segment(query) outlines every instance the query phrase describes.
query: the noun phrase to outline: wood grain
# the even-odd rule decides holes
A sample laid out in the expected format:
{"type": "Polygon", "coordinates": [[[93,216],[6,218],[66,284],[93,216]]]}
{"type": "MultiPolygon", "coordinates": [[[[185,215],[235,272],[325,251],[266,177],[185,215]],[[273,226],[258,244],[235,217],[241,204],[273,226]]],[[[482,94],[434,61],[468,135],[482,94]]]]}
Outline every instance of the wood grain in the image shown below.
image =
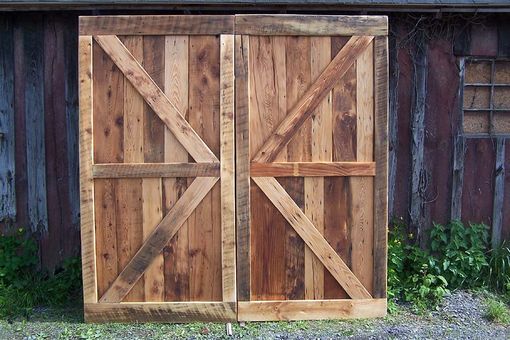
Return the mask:
{"type": "Polygon", "coordinates": [[[370,295],[359,281],[341,259],[336,252],[326,241],[282,187],[274,178],[264,177],[254,178],[255,182],[282,214],[314,253],[340,284],[353,299],[366,298],[370,298],[370,295]]]}
{"type": "Polygon", "coordinates": [[[339,36],[362,35],[370,35],[375,36],[388,34],[388,20],[386,16],[355,16],[337,15],[333,16],[323,15],[273,15],[244,14],[235,16],[235,34],[262,35],[282,35],[297,36],[301,35],[310,36],[339,36]]]}
{"type": "Polygon", "coordinates": [[[375,162],[318,162],[284,162],[262,163],[251,163],[250,168],[250,173],[252,177],[323,177],[348,176],[375,176],[375,162]]]}
{"type": "Polygon", "coordinates": [[[212,302],[184,302],[162,303],[147,303],[89,303],[85,304],[84,309],[85,316],[87,321],[96,323],[117,322],[151,322],[178,323],[201,322],[214,320],[218,322],[231,322],[236,321],[236,303],[212,302]]]}
{"type": "Polygon", "coordinates": [[[96,258],[96,254],[94,204],[94,185],[92,177],[93,151],[92,111],[93,107],[92,102],[92,36],[83,36],[79,38],[79,77],[80,95],[79,99],[80,109],[79,131],[80,147],[80,221],[82,268],[83,290],[84,303],[96,303],[98,298],[97,293],[96,258]]]}
{"type": "Polygon", "coordinates": [[[190,126],[176,106],[175,103],[171,102],[161,89],[130,53],[118,38],[110,35],[111,36],[95,36],[94,38],[103,49],[110,57],[156,113],[196,161],[214,162],[218,161],[216,157],[190,126]]]}
{"type": "Polygon", "coordinates": [[[220,40],[220,146],[221,172],[221,197],[222,253],[222,295],[224,302],[236,302],[236,278],[235,273],[236,269],[235,232],[235,193],[234,132],[234,35],[221,35],[220,40]]]}
{"type": "Polygon", "coordinates": [[[94,164],[92,167],[92,174],[93,178],[148,178],[152,177],[156,178],[165,177],[219,177],[220,173],[220,163],[138,163],[110,164],[107,163],[103,164],[94,164]]]}
{"type": "Polygon", "coordinates": [[[326,68],[316,81],[310,86],[301,99],[291,110],[269,138],[263,144],[252,159],[255,162],[268,162],[273,161],[281,150],[290,140],[295,133],[313,112],[313,111],[334,86],[338,79],[343,76],[358,57],[363,52],[373,39],[370,35],[361,37],[352,37],[326,68]]]}
{"type": "Polygon", "coordinates": [[[80,17],[79,28],[80,35],[109,35],[113,34],[118,35],[193,35],[208,34],[212,35],[221,34],[232,34],[234,30],[234,16],[224,15],[122,15],[109,16],[103,15],[101,16],[86,16],[80,17]]]}
{"type": "Polygon", "coordinates": [[[120,302],[142,275],[149,266],[156,256],[160,254],[164,247],[175,234],[182,224],[201,201],[218,180],[217,178],[198,178],[193,182],[175,205],[163,219],[154,229],[152,233],[146,237],[142,246],[124,269],[115,280],[106,293],[101,297],[100,302],[120,302]]]}
{"type": "Polygon", "coordinates": [[[281,321],[304,320],[350,319],[382,317],[386,315],[387,306],[386,299],[358,299],[354,300],[346,299],[338,300],[333,299],[329,300],[311,300],[289,301],[270,301],[238,302],[238,321],[281,321]]]}

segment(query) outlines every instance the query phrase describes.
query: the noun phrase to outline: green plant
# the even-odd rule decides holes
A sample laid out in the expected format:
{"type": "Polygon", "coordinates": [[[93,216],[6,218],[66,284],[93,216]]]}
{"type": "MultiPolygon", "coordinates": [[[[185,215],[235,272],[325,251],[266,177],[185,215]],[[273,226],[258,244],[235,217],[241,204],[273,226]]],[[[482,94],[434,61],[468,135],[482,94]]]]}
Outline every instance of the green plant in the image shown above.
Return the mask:
{"type": "Polygon", "coordinates": [[[58,269],[54,275],[38,270],[37,243],[32,238],[26,237],[24,229],[19,229],[15,235],[0,235],[0,317],[10,317],[21,315],[28,316],[35,306],[44,305],[61,306],[80,296],[81,288],[81,274],[79,258],[68,259],[64,263],[62,268],[58,269]]]}
{"type": "Polygon", "coordinates": [[[500,301],[493,298],[488,298],[485,302],[485,316],[489,321],[498,323],[506,325],[510,324],[510,312],[507,306],[504,302],[500,301]]]}
{"type": "Polygon", "coordinates": [[[470,224],[468,228],[462,224],[462,222],[456,220],[451,222],[446,226],[434,223],[430,233],[430,244],[432,252],[438,260],[437,274],[441,274],[447,281],[451,288],[473,288],[482,286],[483,282],[480,273],[484,271],[488,266],[485,253],[488,245],[488,227],[482,224],[470,224]]]}
{"type": "Polygon", "coordinates": [[[488,251],[487,256],[487,260],[488,264],[483,275],[484,285],[495,292],[510,295],[510,247],[505,241],[501,245],[488,251]]]}

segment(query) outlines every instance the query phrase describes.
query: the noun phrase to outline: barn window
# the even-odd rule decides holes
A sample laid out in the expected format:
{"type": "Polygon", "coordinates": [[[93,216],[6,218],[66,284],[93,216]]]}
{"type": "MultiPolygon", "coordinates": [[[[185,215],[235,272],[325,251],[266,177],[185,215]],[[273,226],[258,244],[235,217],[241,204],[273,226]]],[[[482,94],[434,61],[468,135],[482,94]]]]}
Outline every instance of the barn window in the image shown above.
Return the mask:
{"type": "Polygon", "coordinates": [[[477,59],[472,58],[465,59],[464,68],[463,105],[464,120],[463,118],[463,128],[465,134],[492,135],[510,135],[510,60],[492,59],[477,59]]]}

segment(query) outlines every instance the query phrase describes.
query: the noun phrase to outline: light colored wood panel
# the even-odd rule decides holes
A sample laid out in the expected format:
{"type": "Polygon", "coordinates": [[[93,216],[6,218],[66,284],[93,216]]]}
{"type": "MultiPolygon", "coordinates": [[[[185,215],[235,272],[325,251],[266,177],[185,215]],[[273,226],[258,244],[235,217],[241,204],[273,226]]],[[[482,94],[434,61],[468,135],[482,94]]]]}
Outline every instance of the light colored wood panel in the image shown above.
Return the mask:
{"type": "Polygon", "coordinates": [[[92,36],[83,36],[79,38],[79,86],[80,95],[79,100],[80,114],[79,118],[80,182],[80,220],[82,267],[83,289],[84,303],[97,303],[96,251],[95,238],[94,193],[94,185],[92,175],[93,154],[92,123],[93,110],[92,99],[92,36]]]}
{"type": "Polygon", "coordinates": [[[171,102],[160,88],[147,73],[144,69],[129,52],[116,36],[94,36],[95,39],[138,91],[146,101],[196,161],[213,162],[218,161],[216,157],[183,117],[184,116],[178,109],[175,103],[171,102]]]}
{"type": "Polygon", "coordinates": [[[248,106],[249,91],[248,67],[249,61],[249,36],[235,35],[235,120],[236,160],[235,164],[236,180],[236,238],[237,260],[236,264],[237,274],[237,296],[238,300],[245,301],[250,299],[251,275],[250,223],[250,170],[249,163],[250,159],[249,152],[249,104],[248,106]]]}
{"type": "MultiPolygon", "coordinates": [[[[351,243],[352,251],[351,267],[353,272],[369,292],[373,293],[373,231],[374,219],[373,196],[373,178],[351,178],[350,188],[352,199],[351,243]]],[[[373,160],[374,114],[374,107],[373,84],[374,79],[373,64],[373,43],[361,55],[357,60],[356,69],[357,76],[356,83],[356,115],[357,119],[356,134],[357,138],[356,149],[356,158],[358,162],[369,162],[373,160]]]]}
{"type": "Polygon", "coordinates": [[[234,27],[234,16],[222,15],[118,15],[113,16],[82,16],[79,20],[79,27],[80,35],[187,35],[193,35],[208,34],[212,35],[233,33],[234,27]]]}
{"type": "Polygon", "coordinates": [[[235,238],[235,184],[234,141],[234,35],[222,35],[220,39],[220,146],[221,172],[221,213],[222,235],[222,278],[223,302],[236,302],[236,286],[235,267],[236,263],[235,238]]]}
{"type": "Polygon", "coordinates": [[[285,162],[263,163],[251,163],[250,168],[250,175],[253,177],[293,177],[297,176],[306,177],[318,177],[341,176],[375,176],[375,162],[320,162],[285,162]]]}
{"type": "Polygon", "coordinates": [[[262,35],[286,35],[327,36],[374,35],[387,35],[388,31],[388,20],[386,16],[344,16],[310,15],[288,15],[244,14],[235,16],[235,30],[236,34],[262,35]]]}
{"type": "MultiPolygon", "coordinates": [[[[165,271],[165,301],[184,301],[189,300],[189,255],[188,222],[185,221],[174,237],[170,241],[164,251],[165,271]]],[[[189,40],[188,36],[165,36],[165,94],[175,103],[181,114],[188,113],[188,60],[189,40]]],[[[184,176],[176,178],[163,178],[164,212],[168,212],[187,189],[187,180],[184,176]]],[[[165,127],[164,142],[164,159],[165,163],[174,162],[187,162],[189,155],[169,129],[165,127]]],[[[215,164],[215,176],[219,178],[219,164],[215,164]]]]}
{"type": "Polygon", "coordinates": [[[335,251],[313,225],[282,187],[274,178],[266,177],[253,178],[255,182],[282,214],[328,270],[336,279],[349,295],[352,299],[366,298],[370,298],[371,296],[335,251]]]}
{"type": "Polygon", "coordinates": [[[254,162],[269,162],[275,160],[276,155],[280,152],[281,148],[287,144],[295,133],[302,125],[321,101],[331,90],[340,77],[341,78],[362,52],[363,52],[373,39],[370,35],[361,37],[352,37],[340,51],[313,84],[309,88],[298,103],[294,106],[270,137],[266,140],[253,159],[254,162]]]}
{"type": "Polygon", "coordinates": [[[147,322],[182,323],[211,321],[220,322],[232,322],[236,321],[236,303],[212,302],[184,302],[162,303],[149,303],[87,303],[84,307],[85,317],[88,322],[102,323],[111,322],[147,322]]]}
{"type": "MultiPolygon", "coordinates": [[[[331,91],[316,108],[311,120],[311,158],[313,162],[322,161],[332,161],[332,124],[331,91]]],[[[304,178],[305,204],[305,213],[320,233],[324,234],[324,178],[304,178]]],[[[313,253],[307,245],[305,251],[305,299],[324,299],[324,267],[320,261],[313,253]]],[[[313,37],[311,40],[311,53],[310,57],[311,73],[311,80],[313,81],[320,76],[331,60],[331,39],[328,37],[313,37]]]]}
{"type": "Polygon", "coordinates": [[[220,163],[146,163],[114,164],[110,164],[96,164],[92,166],[92,174],[93,178],[124,178],[175,177],[219,177],[220,173],[220,163]]]}
{"type": "Polygon", "coordinates": [[[312,300],[290,301],[272,301],[238,302],[238,321],[280,321],[303,320],[349,319],[383,317],[386,315],[387,306],[386,299],[360,299],[356,300],[344,299],[335,300],[312,300]]]}
{"type": "Polygon", "coordinates": [[[388,56],[387,52],[388,48],[387,37],[377,37],[374,43],[374,98],[375,112],[374,155],[376,163],[376,176],[374,180],[374,285],[374,297],[379,298],[386,297],[387,287],[387,243],[388,221],[387,195],[388,171],[387,167],[388,161],[388,145],[387,141],[388,129],[388,123],[387,119],[388,109],[388,56]]]}
{"type": "Polygon", "coordinates": [[[119,302],[129,291],[149,266],[153,260],[162,250],[169,241],[192,212],[218,180],[217,178],[197,178],[190,186],[179,200],[153,231],[145,240],[142,246],[100,300],[102,302],[119,302]]]}

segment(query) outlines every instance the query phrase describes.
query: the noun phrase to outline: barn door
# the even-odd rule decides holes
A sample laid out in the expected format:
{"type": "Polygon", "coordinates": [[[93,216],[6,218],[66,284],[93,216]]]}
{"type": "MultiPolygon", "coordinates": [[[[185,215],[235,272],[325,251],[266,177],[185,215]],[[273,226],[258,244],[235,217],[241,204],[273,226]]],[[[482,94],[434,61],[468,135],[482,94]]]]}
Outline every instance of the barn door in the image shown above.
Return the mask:
{"type": "Polygon", "coordinates": [[[386,313],[386,223],[387,129],[387,17],[236,15],[236,99],[238,300],[238,320],[320,319],[380,316],[386,313]]]}
{"type": "Polygon", "coordinates": [[[187,322],[197,320],[227,321],[236,319],[234,184],[233,63],[233,16],[105,16],[80,18],[79,54],[80,58],[80,125],[81,205],[85,315],[86,321],[150,321],[187,322]]]}

